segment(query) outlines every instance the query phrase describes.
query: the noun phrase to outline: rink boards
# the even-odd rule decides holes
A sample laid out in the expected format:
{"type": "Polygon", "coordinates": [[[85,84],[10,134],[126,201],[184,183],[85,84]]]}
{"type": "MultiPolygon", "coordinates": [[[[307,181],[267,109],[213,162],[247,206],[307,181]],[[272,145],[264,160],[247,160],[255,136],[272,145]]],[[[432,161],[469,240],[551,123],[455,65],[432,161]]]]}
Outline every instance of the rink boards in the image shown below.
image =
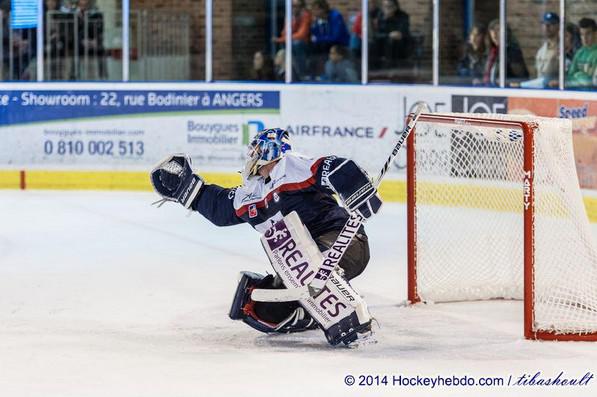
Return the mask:
{"type": "MultiPolygon", "coordinates": [[[[152,191],[147,172],[107,171],[92,171],[16,170],[12,171],[0,171],[0,189],[65,190],[109,190],[152,191]]],[[[443,195],[437,194],[429,196],[434,197],[433,202],[424,203],[439,206],[452,206],[456,204],[441,197],[454,197],[457,191],[463,202],[455,203],[460,207],[485,209],[503,212],[519,212],[522,201],[521,189],[508,185],[487,186],[458,184],[448,184],[436,182],[428,182],[418,187],[427,191],[438,191],[449,192],[443,195]],[[509,198],[499,202],[497,206],[492,198],[498,196],[509,198]],[[512,198],[520,195],[521,201],[512,198]]],[[[402,179],[389,179],[383,181],[379,189],[381,195],[384,201],[406,203],[406,182],[402,179]]],[[[208,183],[216,184],[227,187],[233,187],[240,184],[241,180],[239,173],[227,173],[207,172],[201,174],[208,183]]],[[[590,222],[597,222],[597,193],[586,191],[583,198],[590,222]]]]}
{"type": "MultiPolygon", "coordinates": [[[[294,150],[314,158],[332,154],[354,159],[373,176],[379,171],[406,117],[418,101],[425,101],[433,112],[457,112],[534,114],[544,116],[573,118],[575,153],[580,184],[585,190],[584,200],[590,219],[597,222],[597,133],[597,94],[588,92],[554,91],[391,85],[334,85],[215,83],[123,83],[108,84],[86,83],[26,84],[6,83],[0,94],[0,188],[15,189],[117,190],[150,191],[148,172],[165,155],[178,152],[188,153],[192,157],[194,169],[210,182],[226,186],[235,186],[241,181],[236,171],[241,167],[249,138],[263,127],[279,126],[290,130],[294,150]]],[[[389,202],[406,202],[405,151],[401,151],[380,188],[383,199],[389,202]]],[[[469,205],[483,207],[483,195],[500,193],[478,188],[473,195],[480,201],[469,205]]]]}

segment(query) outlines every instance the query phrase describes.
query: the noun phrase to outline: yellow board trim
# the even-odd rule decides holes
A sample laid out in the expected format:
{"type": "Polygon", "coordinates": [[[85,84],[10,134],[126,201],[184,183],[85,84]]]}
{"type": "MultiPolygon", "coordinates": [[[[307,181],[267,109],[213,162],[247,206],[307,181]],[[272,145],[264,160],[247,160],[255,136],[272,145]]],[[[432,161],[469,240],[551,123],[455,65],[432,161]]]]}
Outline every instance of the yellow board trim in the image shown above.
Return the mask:
{"type": "Polygon", "coordinates": [[[34,170],[26,172],[26,189],[38,189],[45,190],[49,189],[68,190],[119,190],[150,191],[151,187],[145,172],[122,172],[100,171],[40,171],[34,170]]]}
{"type": "MultiPolygon", "coordinates": [[[[62,190],[118,190],[141,191],[152,191],[147,172],[113,171],[66,171],[32,170],[26,172],[25,180],[27,189],[62,190]]],[[[406,203],[406,182],[401,180],[386,180],[379,186],[379,191],[384,201],[406,203]]],[[[226,187],[238,186],[241,182],[239,173],[225,173],[207,172],[201,174],[207,182],[226,187]]],[[[20,170],[0,170],[0,189],[20,189],[20,170]]],[[[597,222],[597,197],[583,196],[584,202],[590,222],[597,222]]],[[[474,188],[483,190],[481,195],[471,195],[475,197],[481,197],[488,194],[494,195],[499,188],[474,188]]],[[[482,207],[480,201],[462,203],[466,206],[482,207]]],[[[507,211],[512,209],[512,205],[506,201],[503,208],[494,208],[498,210],[507,211]]],[[[435,188],[431,184],[430,189],[435,188]]]]}
{"type": "Polygon", "coordinates": [[[595,223],[597,223],[597,197],[593,197],[585,196],[583,198],[586,211],[590,222],[595,223]]]}
{"type": "MultiPolygon", "coordinates": [[[[152,191],[152,189],[147,172],[113,171],[64,171],[32,170],[26,172],[25,181],[26,189],[43,190],[118,190],[141,191],[152,191]]],[[[240,173],[201,173],[207,182],[229,187],[238,186],[241,182],[240,173]]],[[[20,189],[20,171],[0,171],[0,188],[7,189],[20,189]]]]}
{"type": "Polygon", "coordinates": [[[0,189],[20,189],[20,171],[11,171],[13,170],[6,171],[0,170],[0,189]]]}

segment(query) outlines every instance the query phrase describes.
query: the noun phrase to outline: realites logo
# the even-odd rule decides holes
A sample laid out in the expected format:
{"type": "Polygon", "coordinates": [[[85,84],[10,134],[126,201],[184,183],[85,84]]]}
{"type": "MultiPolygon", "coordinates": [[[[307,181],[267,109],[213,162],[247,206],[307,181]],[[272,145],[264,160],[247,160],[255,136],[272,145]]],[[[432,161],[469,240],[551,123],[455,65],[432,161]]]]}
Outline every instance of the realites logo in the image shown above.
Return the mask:
{"type": "Polygon", "coordinates": [[[295,287],[304,286],[315,272],[312,267],[307,258],[310,257],[308,253],[303,251],[303,248],[295,240],[284,219],[276,223],[264,233],[267,245],[272,252],[270,258],[274,267],[278,273],[284,272],[280,276],[295,287]]]}
{"type": "Polygon", "coordinates": [[[507,104],[507,97],[479,96],[468,96],[452,95],[452,112],[477,113],[499,113],[506,114],[508,109],[507,104]]]}
{"type": "Polygon", "coordinates": [[[276,250],[289,240],[291,236],[290,232],[284,220],[280,220],[273,225],[266,231],[264,235],[271,250],[276,250]]]}

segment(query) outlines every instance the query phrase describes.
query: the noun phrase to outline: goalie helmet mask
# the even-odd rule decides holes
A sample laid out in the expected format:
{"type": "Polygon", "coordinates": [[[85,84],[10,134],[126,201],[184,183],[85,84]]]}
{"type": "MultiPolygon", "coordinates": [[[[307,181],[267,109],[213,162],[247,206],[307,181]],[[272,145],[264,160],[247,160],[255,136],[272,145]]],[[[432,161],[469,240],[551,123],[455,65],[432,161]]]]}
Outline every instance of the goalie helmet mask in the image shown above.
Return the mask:
{"type": "Polygon", "coordinates": [[[252,139],[248,147],[247,159],[242,173],[244,178],[248,178],[257,175],[259,168],[263,166],[278,160],[291,150],[289,135],[288,131],[278,128],[267,129],[260,132],[252,139]]]}

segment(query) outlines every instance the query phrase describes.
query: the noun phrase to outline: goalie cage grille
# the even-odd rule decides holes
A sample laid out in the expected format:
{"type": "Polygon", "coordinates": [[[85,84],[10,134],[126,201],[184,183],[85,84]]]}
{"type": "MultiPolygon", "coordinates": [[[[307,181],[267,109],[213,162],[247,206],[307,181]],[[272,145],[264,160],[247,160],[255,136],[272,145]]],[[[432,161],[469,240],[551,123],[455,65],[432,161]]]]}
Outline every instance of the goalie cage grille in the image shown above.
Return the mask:
{"type": "Polygon", "coordinates": [[[597,340],[597,252],[583,204],[574,162],[570,120],[508,115],[450,114],[422,114],[407,144],[408,267],[408,297],[411,302],[428,301],[438,302],[495,299],[524,299],[524,335],[529,339],[564,340],[597,340]]]}

